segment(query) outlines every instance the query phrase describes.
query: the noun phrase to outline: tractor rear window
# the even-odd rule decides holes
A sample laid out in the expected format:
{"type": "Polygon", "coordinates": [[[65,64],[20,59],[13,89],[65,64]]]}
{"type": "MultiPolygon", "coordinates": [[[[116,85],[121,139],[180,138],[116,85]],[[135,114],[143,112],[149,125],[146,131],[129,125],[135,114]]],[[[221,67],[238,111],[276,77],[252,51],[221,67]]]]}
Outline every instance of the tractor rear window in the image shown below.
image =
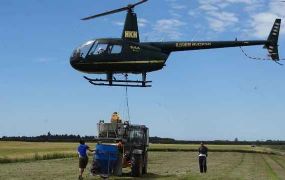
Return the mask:
{"type": "Polygon", "coordinates": [[[129,132],[129,137],[130,141],[138,143],[143,140],[144,136],[143,132],[139,129],[135,129],[129,132]]]}

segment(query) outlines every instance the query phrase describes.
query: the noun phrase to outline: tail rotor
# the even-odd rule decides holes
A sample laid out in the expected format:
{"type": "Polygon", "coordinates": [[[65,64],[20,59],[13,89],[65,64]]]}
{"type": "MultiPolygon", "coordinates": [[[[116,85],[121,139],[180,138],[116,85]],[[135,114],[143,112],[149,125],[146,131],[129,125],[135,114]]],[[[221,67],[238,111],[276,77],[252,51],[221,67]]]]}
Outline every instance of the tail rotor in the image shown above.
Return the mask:
{"type": "Polygon", "coordinates": [[[270,33],[268,37],[267,42],[264,47],[265,48],[268,50],[269,54],[269,55],[273,61],[278,61],[280,60],[278,50],[278,41],[280,29],[281,23],[281,19],[276,19],[274,23],[270,33]]]}

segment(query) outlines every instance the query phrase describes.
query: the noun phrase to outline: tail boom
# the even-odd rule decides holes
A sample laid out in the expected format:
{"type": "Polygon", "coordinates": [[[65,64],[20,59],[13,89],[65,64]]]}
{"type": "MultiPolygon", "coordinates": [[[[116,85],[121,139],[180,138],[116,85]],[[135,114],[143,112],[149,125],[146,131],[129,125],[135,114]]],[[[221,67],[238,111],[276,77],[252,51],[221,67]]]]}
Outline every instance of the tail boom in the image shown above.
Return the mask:
{"type": "Polygon", "coordinates": [[[235,40],[237,41],[191,41],[171,42],[151,43],[151,45],[158,47],[163,51],[169,53],[177,51],[197,50],[204,49],[211,49],[220,48],[233,47],[248,46],[261,45],[265,45],[267,42],[267,40],[247,41],[239,41],[235,40]]]}
{"type": "Polygon", "coordinates": [[[273,61],[279,61],[278,46],[278,40],[281,23],[281,19],[276,19],[274,23],[271,31],[267,40],[258,40],[236,41],[238,40],[232,41],[190,41],[168,42],[151,42],[146,44],[152,46],[162,49],[160,50],[170,55],[171,52],[180,51],[194,50],[207,49],[224,48],[231,47],[252,46],[260,45],[264,45],[265,46],[263,47],[268,49],[269,55],[273,61]]]}

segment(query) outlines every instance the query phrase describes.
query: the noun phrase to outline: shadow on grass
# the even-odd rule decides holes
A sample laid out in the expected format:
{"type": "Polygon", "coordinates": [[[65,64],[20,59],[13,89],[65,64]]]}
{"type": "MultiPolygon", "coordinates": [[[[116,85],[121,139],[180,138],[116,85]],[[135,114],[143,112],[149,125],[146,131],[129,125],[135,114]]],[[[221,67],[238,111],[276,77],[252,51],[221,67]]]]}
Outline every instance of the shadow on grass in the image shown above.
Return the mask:
{"type": "Polygon", "coordinates": [[[153,173],[149,173],[144,175],[140,177],[133,177],[132,178],[131,173],[123,173],[122,176],[118,177],[112,177],[116,180],[123,179],[152,179],[163,178],[161,179],[173,177],[175,175],[162,175],[153,173]]]}

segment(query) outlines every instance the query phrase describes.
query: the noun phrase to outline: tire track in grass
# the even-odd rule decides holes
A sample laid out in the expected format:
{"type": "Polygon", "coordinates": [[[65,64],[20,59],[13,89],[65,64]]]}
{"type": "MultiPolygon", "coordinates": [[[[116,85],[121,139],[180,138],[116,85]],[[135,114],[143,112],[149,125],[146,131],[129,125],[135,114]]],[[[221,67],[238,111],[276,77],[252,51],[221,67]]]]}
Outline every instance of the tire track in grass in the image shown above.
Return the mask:
{"type": "Polygon", "coordinates": [[[243,153],[239,163],[234,167],[229,175],[229,177],[233,178],[234,179],[244,179],[242,180],[248,179],[252,179],[250,178],[252,175],[252,171],[254,170],[254,166],[252,165],[254,162],[254,158],[255,154],[247,153],[243,153]]]}
{"type": "Polygon", "coordinates": [[[227,177],[231,179],[235,179],[250,180],[254,179],[263,180],[268,180],[270,176],[268,174],[266,171],[266,166],[260,154],[243,153],[241,158],[238,164],[237,163],[235,167],[233,167],[232,171],[227,177]]]}
{"type": "Polygon", "coordinates": [[[274,170],[276,167],[276,165],[280,167],[280,166],[273,161],[268,155],[262,155],[262,157],[266,165],[268,174],[269,175],[271,180],[278,180],[280,179],[277,174],[274,170]]]}
{"type": "Polygon", "coordinates": [[[254,179],[259,180],[271,180],[274,178],[271,178],[272,176],[268,168],[268,164],[265,161],[262,155],[260,154],[253,154],[251,163],[249,167],[248,175],[247,179],[252,180],[254,179]]]}
{"type": "Polygon", "coordinates": [[[232,173],[242,165],[245,159],[245,154],[247,153],[242,153],[240,160],[237,164],[233,166],[229,172],[228,171],[229,174],[232,173]]]}
{"type": "Polygon", "coordinates": [[[271,156],[272,159],[280,166],[284,169],[285,172],[285,166],[284,162],[281,158],[281,156],[278,156],[274,155],[276,156],[271,156]],[[281,163],[282,160],[283,163],[281,163]]]}
{"type": "Polygon", "coordinates": [[[284,164],[283,164],[278,160],[281,160],[277,157],[279,156],[271,156],[273,155],[269,156],[271,160],[275,163],[275,167],[274,169],[280,179],[285,179],[285,171],[284,164]]]}
{"type": "Polygon", "coordinates": [[[242,156],[240,161],[235,168],[237,168],[243,164],[245,159],[245,153],[242,153],[242,156]]]}
{"type": "MultiPolygon", "coordinates": [[[[230,176],[231,178],[231,176],[236,169],[238,169],[238,167],[240,167],[244,161],[245,157],[245,153],[241,153],[241,156],[240,153],[238,153],[234,155],[240,155],[239,160],[238,159],[235,163],[231,162],[234,163],[230,165],[232,166],[229,166],[227,170],[225,170],[223,175],[220,177],[223,179],[228,179],[230,176]]],[[[235,158],[231,159],[234,160],[234,159],[235,158]]]]}
{"type": "Polygon", "coordinates": [[[269,175],[266,172],[267,166],[261,155],[255,154],[252,157],[252,162],[253,162],[252,166],[253,166],[251,174],[252,179],[266,180],[269,179],[269,175]]]}
{"type": "Polygon", "coordinates": [[[236,167],[241,163],[242,159],[242,154],[240,153],[230,153],[228,152],[224,153],[210,152],[207,162],[208,169],[207,173],[200,174],[197,162],[197,160],[195,164],[195,171],[189,172],[184,176],[178,179],[186,180],[190,179],[195,180],[211,180],[209,179],[216,180],[222,180],[235,179],[230,176],[232,169],[236,167]]]}

